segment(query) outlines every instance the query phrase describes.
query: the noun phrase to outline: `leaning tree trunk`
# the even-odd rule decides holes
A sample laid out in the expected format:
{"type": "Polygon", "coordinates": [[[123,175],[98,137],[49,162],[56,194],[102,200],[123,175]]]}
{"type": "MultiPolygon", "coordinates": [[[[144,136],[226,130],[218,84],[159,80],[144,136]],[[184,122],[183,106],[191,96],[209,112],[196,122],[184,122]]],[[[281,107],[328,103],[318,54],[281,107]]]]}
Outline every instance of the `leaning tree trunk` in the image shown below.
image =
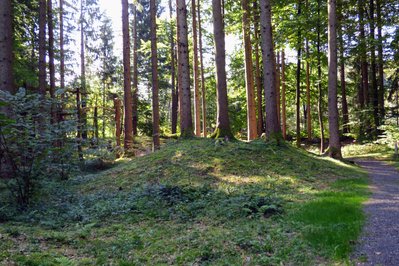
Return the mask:
{"type": "Polygon", "coordinates": [[[246,87],[247,109],[247,137],[248,141],[255,139],[258,136],[257,127],[254,90],[253,73],[252,50],[251,40],[250,35],[250,10],[248,0],[241,0],[242,8],[243,12],[242,17],[243,37],[244,41],[245,65],[245,75],[246,87]]]}
{"type": "Polygon", "coordinates": [[[199,71],[198,50],[197,24],[196,11],[196,0],[191,0],[192,4],[192,22],[193,44],[193,51],[194,85],[194,117],[195,135],[197,136],[201,136],[201,119],[200,121],[201,116],[200,93],[199,71]]]}
{"type": "Polygon", "coordinates": [[[203,50],[202,39],[201,16],[200,5],[200,0],[198,0],[197,9],[198,14],[198,18],[199,44],[200,58],[201,72],[201,76],[202,106],[202,125],[203,137],[207,137],[207,132],[206,105],[206,96],[205,79],[204,70],[203,53],[202,48],[203,50]]]}
{"type": "Polygon", "coordinates": [[[226,75],[226,66],[225,43],[224,23],[223,19],[222,8],[221,0],[212,0],[213,22],[213,27],[215,46],[216,77],[217,95],[217,116],[216,127],[215,131],[212,135],[213,138],[234,138],[230,128],[228,109],[227,84],[226,75]]]}
{"type": "Polygon", "coordinates": [[[124,148],[127,150],[131,148],[133,143],[133,126],[132,103],[131,80],[130,52],[129,22],[128,5],[128,0],[122,0],[122,21],[123,43],[123,62],[124,70],[123,68],[124,80],[124,121],[125,119],[124,128],[124,136],[125,134],[124,143],[124,148]]]}
{"type": "Polygon", "coordinates": [[[287,129],[286,116],[286,87],[285,68],[285,51],[283,50],[281,54],[281,77],[282,89],[281,93],[282,109],[281,119],[282,123],[282,128],[283,138],[285,141],[287,137],[286,133],[287,129]]]}
{"type": "Polygon", "coordinates": [[[12,51],[13,38],[12,33],[12,15],[11,0],[0,0],[0,62],[0,90],[7,91],[13,94],[14,90],[13,81],[12,58],[13,60],[12,51]]]}
{"type": "Polygon", "coordinates": [[[265,110],[266,114],[266,139],[271,140],[269,139],[273,138],[279,139],[280,129],[278,122],[277,108],[276,89],[275,57],[273,47],[272,27],[271,18],[271,0],[261,0],[260,3],[261,13],[260,18],[262,43],[263,67],[264,90],[265,96],[265,101],[267,102],[265,110]]]}
{"type": "Polygon", "coordinates": [[[189,62],[188,38],[187,23],[187,13],[186,4],[185,0],[177,0],[176,7],[177,11],[177,15],[178,55],[178,68],[179,72],[178,74],[179,86],[180,116],[180,128],[182,137],[189,137],[193,136],[193,125],[191,107],[190,75],[189,62]]]}
{"type": "Polygon", "coordinates": [[[328,0],[328,68],[328,100],[329,122],[329,136],[330,134],[329,142],[328,155],[333,158],[338,159],[342,159],[340,139],[339,138],[338,108],[337,103],[337,36],[336,29],[337,31],[336,6],[336,0],[328,0]]]}
{"type": "Polygon", "coordinates": [[[159,97],[158,74],[158,69],[157,46],[157,36],[156,29],[157,31],[156,22],[156,11],[157,9],[156,4],[156,0],[150,0],[151,25],[151,53],[152,75],[152,109],[153,115],[152,113],[153,123],[153,150],[158,150],[160,146],[160,141],[159,108],[159,97]]]}

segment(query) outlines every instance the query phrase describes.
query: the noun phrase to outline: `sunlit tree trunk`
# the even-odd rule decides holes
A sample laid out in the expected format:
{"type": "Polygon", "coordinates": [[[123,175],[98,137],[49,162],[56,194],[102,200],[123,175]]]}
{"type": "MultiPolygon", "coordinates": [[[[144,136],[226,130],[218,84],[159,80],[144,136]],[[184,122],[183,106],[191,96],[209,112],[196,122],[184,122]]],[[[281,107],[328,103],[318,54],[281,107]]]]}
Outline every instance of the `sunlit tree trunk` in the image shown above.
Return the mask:
{"type": "Polygon", "coordinates": [[[137,9],[136,5],[133,5],[133,33],[132,31],[133,39],[133,81],[132,108],[133,124],[132,122],[133,130],[133,136],[137,136],[138,132],[137,128],[138,118],[138,45],[137,24],[138,26],[137,19],[137,9]]]}
{"type": "Polygon", "coordinates": [[[113,99],[114,103],[114,112],[115,128],[116,146],[120,147],[121,145],[121,130],[121,100],[118,98],[116,97],[113,99]]]}
{"type": "Polygon", "coordinates": [[[311,107],[311,96],[310,77],[310,66],[309,59],[310,61],[309,54],[309,46],[307,38],[306,40],[306,59],[307,57],[306,64],[306,115],[307,121],[306,119],[307,125],[307,136],[309,141],[313,140],[312,139],[312,126],[311,107]]]}
{"type": "Polygon", "coordinates": [[[268,140],[272,138],[278,139],[280,132],[280,127],[278,123],[277,107],[276,88],[275,57],[273,47],[272,27],[271,18],[271,4],[270,0],[261,0],[260,3],[261,13],[260,18],[261,30],[262,44],[263,66],[264,89],[266,105],[265,111],[266,113],[266,137],[268,140]]]}
{"type": "Polygon", "coordinates": [[[202,125],[203,137],[207,137],[207,129],[206,108],[206,96],[205,79],[204,70],[203,53],[202,36],[201,19],[201,15],[200,0],[198,0],[197,8],[198,16],[199,45],[200,57],[201,73],[201,77],[202,105],[202,125]]]}
{"type": "Polygon", "coordinates": [[[200,93],[199,71],[198,50],[197,24],[196,11],[196,0],[191,0],[192,6],[192,10],[191,14],[192,16],[192,22],[193,44],[193,52],[194,84],[194,115],[195,135],[197,136],[201,136],[201,119],[200,121],[201,116],[200,93]]]}
{"type": "Polygon", "coordinates": [[[170,43],[171,65],[171,83],[172,87],[171,94],[171,99],[172,103],[171,110],[171,130],[172,134],[176,134],[177,130],[178,108],[178,95],[176,83],[176,71],[175,66],[176,62],[176,53],[174,35],[173,25],[172,23],[173,17],[173,13],[172,2],[173,1],[169,0],[169,4],[170,26],[170,43]]]}
{"type": "Polygon", "coordinates": [[[128,0],[122,0],[122,22],[123,44],[123,65],[124,87],[124,121],[125,119],[124,128],[124,148],[127,150],[131,148],[133,143],[133,130],[132,103],[131,80],[130,50],[129,24],[128,4],[128,0]]]}
{"type": "MultiPolygon", "coordinates": [[[[301,142],[301,129],[300,124],[301,120],[300,115],[300,98],[301,90],[300,86],[301,82],[301,49],[302,45],[301,34],[301,26],[299,25],[298,33],[297,54],[297,60],[296,81],[296,132],[296,146],[300,148],[301,142]]],[[[301,14],[301,1],[303,0],[298,0],[298,9],[297,13],[298,19],[300,18],[301,14]]]]}
{"type": "Polygon", "coordinates": [[[338,108],[337,103],[337,31],[336,33],[337,27],[336,0],[328,0],[328,100],[329,122],[329,136],[330,134],[329,142],[328,155],[333,158],[338,159],[342,159],[340,139],[339,138],[338,108]]]}
{"type": "Polygon", "coordinates": [[[325,149],[324,145],[325,139],[324,135],[323,106],[323,95],[321,79],[322,79],[321,58],[321,47],[320,49],[321,43],[321,17],[320,19],[321,0],[318,0],[318,6],[317,11],[318,15],[317,32],[317,66],[318,86],[317,84],[318,90],[318,116],[320,132],[320,153],[323,154],[325,149]]]}
{"type": "Polygon", "coordinates": [[[340,10],[338,36],[339,40],[340,52],[340,74],[341,92],[342,102],[343,132],[344,134],[349,133],[350,128],[349,127],[349,119],[348,108],[346,90],[345,68],[345,47],[343,34],[343,30],[342,11],[342,2],[341,2],[339,10],[340,10]]]}
{"type": "Polygon", "coordinates": [[[12,38],[12,15],[11,0],[0,0],[0,62],[0,89],[12,93],[14,92],[13,78],[12,61],[13,58],[12,53],[12,47],[13,43],[12,38]]]}
{"type": "Polygon", "coordinates": [[[156,11],[157,9],[156,4],[156,0],[150,0],[151,25],[151,53],[152,75],[152,107],[153,115],[152,113],[153,123],[153,149],[155,150],[159,149],[160,145],[160,127],[159,122],[160,124],[159,117],[159,97],[158,74],[158,69],[157,46],[157,36],[156,29],[157,31],[156,22],[156,11]]]}
{"type": "Polygon", "coordinates": [[[189,61],[188,38],[187,15],[186,3],[185,0],[177,0],[176,7],[177,18],[178,52],[178,74],[179,86],[180,120],[180,128],[182,137],[189,137],[193,135],[193,125],[191,107],[190,75],[189,61]]]}
{"type": "Polygon", "coordinates": [[[222,138],[233,138],[230,126],[228,110],[227,82],[226,77],[226,65],[225,42],[225,37],[223,16],[221,0],[212,0],[213,22],[213,27],[215,47],[216,78],[217,94],[217,116],[216,127],[215,131],[211,137],[217,138],[221,137],[222,138]]]}
{"type": "Polygon", "coordinates": [[[276,60],[276,101],[277,109],[278,123],[281,128],[281,93],[280,89],[281,87],[280,68],[280,51],[277,51],[276,60]]]}
{"type": "Polygon", "coordinates": [[[282,120],[282,130],[283,138],[286,139],[287,137],[287,133],[286,135],[287,130],[286,113],[286,86],[285,67],[285,54],[284,49],[281,54],[281,71],[282,87],[281,96],[282,104],[282,112],[281,116],[282,120]]]}
{"type": "Polygon", "coordinates": [[[243,12],[242,17],[243,37],[244,43],[245,67],[246,92],[247,106],[247,140],[253,140],[258,136],[257,131],[255,101],[254,88],[253,71],[252,52],[252,48],[250,34],[250,10],[248,0],[241,0],[242,8],[243,12]]]}

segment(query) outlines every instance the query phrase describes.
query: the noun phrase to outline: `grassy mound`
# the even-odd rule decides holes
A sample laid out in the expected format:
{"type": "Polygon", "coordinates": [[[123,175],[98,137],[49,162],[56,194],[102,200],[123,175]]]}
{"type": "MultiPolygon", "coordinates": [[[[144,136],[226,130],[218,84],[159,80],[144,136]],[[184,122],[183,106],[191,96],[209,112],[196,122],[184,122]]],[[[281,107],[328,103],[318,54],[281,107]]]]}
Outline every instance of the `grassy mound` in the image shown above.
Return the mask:
{"type": "Polygon", "coordinates": [[[158,152],[122,163],[115,167],[100,173],[76,177],[63,183],[49,183],[41,189],[41,198],[30,211],[0,225],[0,260],[6,264],[13,262],[23,265],[119,265],[166,264],[243,265],[312,264],[346,260],[353,244],[359,234],[364,218],[360,206],[367,196],[365,173],[355,167],[328,159],[321,158],[285,145],[277,146],[258,141],[249,144],[240,142],[228,143],[206,139],[195,139],[180,141],[170,141],[158,152]]]}

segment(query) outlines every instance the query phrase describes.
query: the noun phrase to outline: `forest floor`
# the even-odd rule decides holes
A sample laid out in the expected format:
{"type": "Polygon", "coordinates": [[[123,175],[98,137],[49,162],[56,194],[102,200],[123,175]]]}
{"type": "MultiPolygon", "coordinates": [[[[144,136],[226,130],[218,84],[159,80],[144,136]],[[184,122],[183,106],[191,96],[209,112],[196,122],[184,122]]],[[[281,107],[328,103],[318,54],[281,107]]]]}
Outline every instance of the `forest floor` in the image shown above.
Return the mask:
{"type": "MultiPolygon", "coordinates": [[[[65,181],[50,181],[42,182],[34,204],[24,213],[3,220],[0,224],[0,265],[171,265],[288,265],[343,264],[349,262],[353,246],[360,234],[364,223],[363,203],[369,197],[367,173],[357,166],[314,155],[286,144],[278,145],[255,141],[251,143],[239,142],[218,142],[208,139],[187,140],[169,140],[160,151],[119,163],[114,167],[105,171],[77,176],[65,181]]],[[[5,187],[0,184],[0,194],[6,193],[5,187]]],[[[1,206],[0,213],[6,211],[9,206],[1,206]]]]}

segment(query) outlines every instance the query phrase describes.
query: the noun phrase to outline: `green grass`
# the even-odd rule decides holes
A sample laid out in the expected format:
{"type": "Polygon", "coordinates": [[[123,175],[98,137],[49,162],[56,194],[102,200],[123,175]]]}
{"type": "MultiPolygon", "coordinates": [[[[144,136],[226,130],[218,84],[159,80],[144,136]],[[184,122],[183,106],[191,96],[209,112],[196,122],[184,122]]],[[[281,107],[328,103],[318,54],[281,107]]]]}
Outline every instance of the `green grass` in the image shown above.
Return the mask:
{"type": "Polygon", "coordinates": [[[47,182],[42,185],[39,197],[28,212],[13,217],[7,222],[0,224],[0,259],[5,265],[15,262],[20,265],[188,265],[277,265],[281,264],[302,265],[341,263],[345,262],[364,221],[361,205],[368,195],[365,173],[355,166],[316,156],[288,145],[277,146],[258,141],[249,144],[241,142],[217,143],[208,139],[171,140],[158,152],[142,157],[121,162],[114,168],[95,174],[78,176],[62,183],[56,182],[47,182]]]}

